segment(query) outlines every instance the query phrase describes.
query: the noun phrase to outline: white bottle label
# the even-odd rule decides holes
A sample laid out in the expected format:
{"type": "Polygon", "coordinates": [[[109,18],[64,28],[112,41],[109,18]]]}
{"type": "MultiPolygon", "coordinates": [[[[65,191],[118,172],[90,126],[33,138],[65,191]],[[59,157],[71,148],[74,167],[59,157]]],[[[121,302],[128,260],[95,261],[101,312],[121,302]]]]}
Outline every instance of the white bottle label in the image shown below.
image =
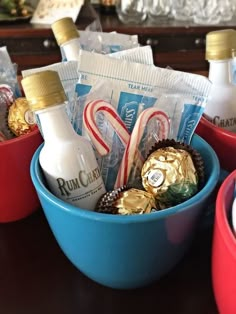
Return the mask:
{"type": "Polygon", "coordinates": [[[219,127],[226,129],[232,132],[236,132],[236,105],[235,107],[236,99],[236,86],[232,84],[231,79],[231,68],[232,66],[231,59],[222,60],[210,61],[210,65],[209,78],[212,83],[211,91],[208,97],[208,101],[204,113],[205,117],[213,123],[219,127]]]}
{"type": "Polygon", "coordinates": [[[98,170],[98,166],[89,172],[82,170],[78,171],[77,176],[72,176],[68,179],[64,177],[54,177],[46,173],[45,174],[47,182],[49,186],[50,191],[59,198],[66,202],[78,207],[86,209],[94,210],[99,199],[106,191],[101,176],[99,169],[98,170]]]}

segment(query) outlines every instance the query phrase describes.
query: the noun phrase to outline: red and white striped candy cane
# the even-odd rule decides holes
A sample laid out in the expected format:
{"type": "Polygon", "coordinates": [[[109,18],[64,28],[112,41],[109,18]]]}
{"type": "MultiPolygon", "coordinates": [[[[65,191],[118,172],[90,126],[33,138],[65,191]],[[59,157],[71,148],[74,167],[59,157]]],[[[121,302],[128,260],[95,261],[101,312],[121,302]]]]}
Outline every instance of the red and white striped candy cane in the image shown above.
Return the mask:
{"type": "Polygon", "coordinates": [[[155,108],[148,108],[143,111],[139,116],[136,122],[131,135],[128,143],[125,150],[120,166],[117,176],[116,182],[114,188],[117,188],[127,184],[129,177],[139,145],[146,127],[150,120],[154,118],[158,121],[159,125],[159,131],[158,136],[160,140],[165,139],[168,137],[170,129],[170,124],[168,116],[162,111],[160,111],[155,108]]]}
{"type": "Polygon", "coordinates": [[[91,140],[98,152],[101,156],[105,156],[110,152],[110,148],[104,140],[98,128],[96,123],[95,118],[97,112],[102,112],[108,120],[119,137],[125,147],[126,147],[130,137],[130,134],[125,124],[118,114],[116,110],[107,102],[102,100],[95,100],[90,102],[85,106],[83,114],[83,120],[85,128],[88,133],[91,140]]]}

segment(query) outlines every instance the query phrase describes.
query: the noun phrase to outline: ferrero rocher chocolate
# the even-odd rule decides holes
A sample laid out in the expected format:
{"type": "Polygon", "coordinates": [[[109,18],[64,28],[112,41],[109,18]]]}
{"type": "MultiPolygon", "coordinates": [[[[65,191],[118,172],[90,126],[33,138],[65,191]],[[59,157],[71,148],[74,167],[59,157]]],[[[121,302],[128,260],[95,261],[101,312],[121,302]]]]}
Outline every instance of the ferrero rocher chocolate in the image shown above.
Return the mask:
{"type": "Polygon", "coordinates": [[[16,99],[15,100],[9,109],[8,119],[8,123],[9,127],[14,134],[18,136],[29,133],[35,128],[36,124],[34,113],[31,110],[29,106],[28,102],[25,97],[21,97],[16,99]]]}
{"type": "Polygon", "coordinates": [[[140,190],[132,188],[130,189],[122,192],[120,196],[115,202],[114,204],[118,211],[118,214],[124,215],[141,214],[149,213],[154,209],[156,209],[156,203],[155,198],[152,194],[145,191],[140,190]]]}
{"type": "Polygon", "coordinates": [[[155,198],[152,194],[145,191],[132,188],[127,189],[125,188],[121,188],[110,192],[105,193],[105,194],[100,201],[97,207],[96,211],[106,213],[123,215],[127,215],[142,214],[149,213],[154,210],[156,210],[156,203],[155,198]]]}
{"type": "Polygon", "coordinates": [[[170,146],[160,148],[153,152],[144,163],[141,173],[143,186],[145,190],[154,195],[157,201],[159,208],[167,208],[180,203],[188,199],[198,192],[198,174],[192,159],[191,155],[186,149],[176,148],[170,146]]]}

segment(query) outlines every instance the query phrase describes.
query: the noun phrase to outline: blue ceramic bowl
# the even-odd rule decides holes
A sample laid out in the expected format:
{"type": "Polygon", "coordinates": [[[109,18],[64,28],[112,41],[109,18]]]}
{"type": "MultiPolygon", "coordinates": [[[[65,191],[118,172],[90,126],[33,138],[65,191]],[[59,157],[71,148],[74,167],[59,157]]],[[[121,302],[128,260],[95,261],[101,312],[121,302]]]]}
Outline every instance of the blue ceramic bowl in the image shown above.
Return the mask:
{"type": "Polygon", "coordinates": [[[206,184],[195,196],[181,204],[162,211],[142,215],[124,216],[118,216],[98,213],[77,208],[62,201],[49,192],[45,185],[39,163],[39,155],[42,145],[36,150],[31,163],[31,177],[37,192],[44,212],[53,233],[63,252],[76,267],[89,278],[103,285],[114,288],[127,289],[142,287],[151,283],[170,271],[180,260],[184,255],[190,244],[201,216],[208,205],[208,201],[218,181],[220,168],[218,159],[213,149],[199,135],[194,135],[191,145],[200,152],[205,162],[206,170],[206,184]]]}

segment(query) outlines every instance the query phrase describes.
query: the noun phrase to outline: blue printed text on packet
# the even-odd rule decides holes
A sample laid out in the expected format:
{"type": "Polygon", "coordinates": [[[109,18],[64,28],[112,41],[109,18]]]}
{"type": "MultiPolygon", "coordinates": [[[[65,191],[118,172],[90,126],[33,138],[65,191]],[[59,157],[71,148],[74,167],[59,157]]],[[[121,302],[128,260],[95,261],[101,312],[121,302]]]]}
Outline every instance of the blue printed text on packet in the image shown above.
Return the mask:
{"type": "Polygon", "coordinates": [[[182,119],[181,119],[179,128],[177,136],[177,140],[183,142],[190,144],[191,139],[194,131],[196,127],[198,122],[203,114],[204,108],[196,105],[190,104],[184,104],[184,109],[182,115],[182,119]]]}
{"type": "Polygon", "coordinates": [[[149,96],[145,96],[141,94],[135,94],[121,91],[120,94],[120,98],[119,96],[117,111],[120,116],[125,123],[129,131],[132,132],[135,123],[140,112],[141,112],[145,109],[152,107],[153,107],[157,99],[157,98],[149,96]]]}

